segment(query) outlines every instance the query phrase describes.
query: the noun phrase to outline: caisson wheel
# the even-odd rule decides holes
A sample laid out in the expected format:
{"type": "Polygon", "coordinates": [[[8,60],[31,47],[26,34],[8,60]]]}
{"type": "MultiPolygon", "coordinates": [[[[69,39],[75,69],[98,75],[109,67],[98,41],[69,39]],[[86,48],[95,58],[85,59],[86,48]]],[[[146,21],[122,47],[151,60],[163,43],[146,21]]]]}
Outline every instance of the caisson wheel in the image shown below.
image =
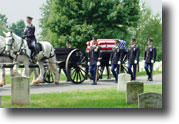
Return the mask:
{"type": "Polygon", "coordinates": [[[80,84],[84,82],[87,78],[88,68],[88,59],[86,55],[83,51],[75,49],[68,55],[66,62],[66,68],[65,68],[69,79],[75,84],[80,84]]]}

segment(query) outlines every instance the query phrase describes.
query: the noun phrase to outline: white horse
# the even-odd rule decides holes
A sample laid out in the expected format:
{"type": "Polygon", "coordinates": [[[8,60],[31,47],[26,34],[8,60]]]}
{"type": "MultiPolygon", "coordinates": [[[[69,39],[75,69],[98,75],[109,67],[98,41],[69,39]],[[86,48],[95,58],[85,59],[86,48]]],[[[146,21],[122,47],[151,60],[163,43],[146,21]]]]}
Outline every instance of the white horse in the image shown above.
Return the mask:
{"type": "MultiPolygon", "coordinates": [[[[8,52],[11,50],[15,51],[17,54],[16,61],[15,65],[16,63],[15,69],[17,70],[19,66],[19,64],[23,64],[25,67],[25,74],[28,78],[29,76],[29,68],[31,51],[28,46],[26,40],[21,40],[23,39],[11,32],[8,32],[7,34],[6,32],[6,50],[4,51],[8,52]]],[[[44,74],[44,63],[47,62],[50,70],[55,74],[55,84],[59,84],[59,81],[60,77],[56,63],[56,60],[55,51],[53,47],[49,42],[44,41],[39,43],[41,44],[43,50],[38,53],[35,58],[36,62],[37,61],[40,68],[40,74],[38,78],[34,81],[32,83],[33,85],[37,85],[42,82],[43,82],[44,74]]]]}
{"type": "MultiPolygon", "coordinates": [[[[4,54],[5,49],[6,45],[6,41],[4,37],[0,36],[0,63],[2,64],[13,63],[13,61],[15,57],[15,55],[13,55],[13,51],[11,51],[10,56],[4,54]]],[[[1,72],[1,74],[0,87],[4,87],[2,86],[6,85],[6,72],[5,68],[0,68],[1,72]]],[[[12,77],[20,75],[19,73],[15,73],[13,70],[13,68],[10,68],[10,76],[12,77]]],[[[38,77],[38,73],[37,73],[36,69],[30,69],[30,75],[33,71],[34,73],[34,80],[38,77]]]]}
{"type": "MultiPolygon", "coordinates": [[[[5,38],[1,36],[0,37],[0,62],[1,64],[6,63],[12,63],[13,61],[13,59],[7,56],[4,56],[3,53],[5,49],[5,38]]],[[[1,75],[0,83],[0,87],[3,87],[5,85],[6,85],[5,73],[6,75],[5,69],[0,67],[1,75]]],[[[13,69],[10,69],[10,74],[13,78],[14,75],[13,74],[13,69]]]]}

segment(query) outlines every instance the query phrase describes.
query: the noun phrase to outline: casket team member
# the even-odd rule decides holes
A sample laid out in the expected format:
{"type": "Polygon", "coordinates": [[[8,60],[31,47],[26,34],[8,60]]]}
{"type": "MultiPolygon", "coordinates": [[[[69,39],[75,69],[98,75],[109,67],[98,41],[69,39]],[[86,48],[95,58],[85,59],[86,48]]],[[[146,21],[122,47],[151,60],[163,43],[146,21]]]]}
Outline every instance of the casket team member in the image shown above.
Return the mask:
{"type": "Polygon", "coordinates": [[[137,44],[136,46],[136,39],[134,38],[132,38],[130,48],[129,46],[127,55],[128,59],[128,72],[131,76],[131,80],[136,80],[136,71],[137,65],[139,62],[140,50],[138,46],[137,44]],[[132,68],[133,66],[133,70],[132,72],[132,68]]]}
{"type": "Polygon", "coordinates": [[[153,81],[152,75],[153,67],[154,62],[155,63],[157,52],[156,48],[152,45],[153,40],[151,39],[149,39],[148,42],[148,46],[146,47],[144,55],[145,65],[144,67],[148,76],[148,81],[153,81]],[[149,70],[150,68],[150,72],[149,70]]]}
{"type": "Polygon", "coordinates": [[[29,49],[31,49],[31,58],[33,61],[34,56],[35,58],[36,52],[36,48],[35,48],[37,43],[35,35],[35,27],[32,23],[33,18],[28,16],[27,18],[27,22],[28,24],[25,30],[25,32],[23,38],[23,39],[27,38],[27,41],[29,49]]]}
{"type": "MultiPolygon", "coordinates": [[[[72,45],[70,41],[67,41],[66,44],[66,48],[70,48],[68,49],[72,48],[72,45]]],[[[63,70],[65,75],[67,79],[66,82],[69,82],[70,80],[68,76],[67,77],[67,73],[65,67],[63,70]]]]}
{"type": "Polygon", "coordinates": [[[88,54],[89,59],[88,57],[89,61],[89,70],[91,74],[91,77],[93,81],[92,85],[97,85],[97,69],[100,64],[101,56],[101,47],[97,46],[97,40],[95,37],[93,40],[93,46],[90,47],[89,56],[88,54]]]}
{"type": "Polygon", "coordinates": [[[119,82],[118,81],[119,67],[120,63],[121,65],[120,51],[120,45],[119,47],[120,41],[118,40],[117,39],[115,45],[117,46],[113,48],[110,58],[110,62],[109,62],[111,65],[111,70],[113,74],[113,75],[115,78],[115,83],[119,82]]]}

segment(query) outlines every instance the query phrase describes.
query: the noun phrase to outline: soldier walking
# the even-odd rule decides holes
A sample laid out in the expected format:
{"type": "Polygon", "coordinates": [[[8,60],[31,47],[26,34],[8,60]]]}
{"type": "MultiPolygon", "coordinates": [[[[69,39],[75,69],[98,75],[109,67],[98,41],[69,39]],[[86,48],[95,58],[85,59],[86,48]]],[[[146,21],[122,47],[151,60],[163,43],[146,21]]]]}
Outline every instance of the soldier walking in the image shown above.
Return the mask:
{"type": "Polygon", "coordinates": [[[130,48],[129,46],[127,55],[128,59],[128,72],[131,76],[131,80],[136,80],[136,73],[137,65],[139,62],[140,50],[138,46],[137,44],[136,46],[136,39],[134,38],[132,38],[130,48]],[[133,68],[133,73],[132,70],[132,66],[133,68]]]}
{"type": "Polygon", "coordinates": [[[153,81],[152,75],[153,67],[154,62],[155,63],[157,52],[156,48],[152,45],[153,40],[151,39],[148,40],[148,45],[145,50],[144,57],[145,64],[144,67],[148,76],[148,81],[153,81]],[[149,70],[150,68],[150,72],[149,70]]]}
{"type": "Polygon", "coordinates": [[[89,70],[91,74],[91,77],[93,81],[92,85],[97,85],[97,76],[98,66],[100,65],[101,55],[101,47],[97,46],[97,40],[95,37],[93,41],[93,46],[90,47],[89,55],[87,56],[89,56],[88,60],[89,58],[89,70]]]}
{"type": "Polygon", "coordinates": [[[116,44],[115,45],[117,46],[113,48],[110,58],[110,62],[109,62],[111,65],[111,70],[113,74],[113,75],[115,78],[115,83],[119,82],[118,81],[119,67],[119,66],[121,63],[121,59],[120,50],[121,50],[119,45],[120,43],[120,41],[118,40],[116,40],[116,44]]]}

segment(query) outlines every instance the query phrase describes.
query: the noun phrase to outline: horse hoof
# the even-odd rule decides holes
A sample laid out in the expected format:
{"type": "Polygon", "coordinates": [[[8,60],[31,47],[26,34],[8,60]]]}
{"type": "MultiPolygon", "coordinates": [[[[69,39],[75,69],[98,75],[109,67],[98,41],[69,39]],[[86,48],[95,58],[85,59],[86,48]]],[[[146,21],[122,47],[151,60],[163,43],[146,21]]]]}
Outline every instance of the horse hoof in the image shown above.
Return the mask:
{"type": "Polygon", "coordinates": [[[32,85],[39,85],[41,81],[38,79],[34,81],[33,80],[32,85]]]}
{"type": "Polygon", "coordinates": [[[61,83],[57,82],[54,82],[55,85],[59,85],[61,83]]]}

